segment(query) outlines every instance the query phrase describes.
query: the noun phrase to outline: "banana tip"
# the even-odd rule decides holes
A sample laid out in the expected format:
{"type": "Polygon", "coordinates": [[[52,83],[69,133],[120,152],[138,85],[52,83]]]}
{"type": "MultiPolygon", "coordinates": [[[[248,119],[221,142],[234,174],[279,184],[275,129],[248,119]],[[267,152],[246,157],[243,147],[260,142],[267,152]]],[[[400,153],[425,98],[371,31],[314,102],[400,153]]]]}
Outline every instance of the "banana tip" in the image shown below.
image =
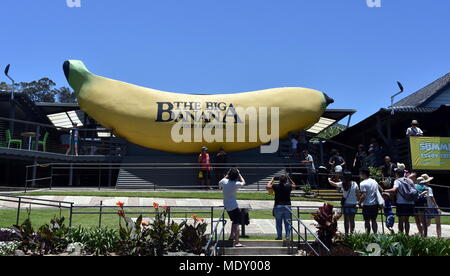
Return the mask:
{"type": "Polygon", "coordinates": [[[324,93],[325,101],[326,99],[326,104],[327,106],[335,102],[335,100],[327,95],[328,94],[324,93]]]}
{"type": "Polygon", "coordinates": [[[66,79],[69,80],[70,64],[70,63],[67,59],[63,64],[63,69],[66,79]]]}

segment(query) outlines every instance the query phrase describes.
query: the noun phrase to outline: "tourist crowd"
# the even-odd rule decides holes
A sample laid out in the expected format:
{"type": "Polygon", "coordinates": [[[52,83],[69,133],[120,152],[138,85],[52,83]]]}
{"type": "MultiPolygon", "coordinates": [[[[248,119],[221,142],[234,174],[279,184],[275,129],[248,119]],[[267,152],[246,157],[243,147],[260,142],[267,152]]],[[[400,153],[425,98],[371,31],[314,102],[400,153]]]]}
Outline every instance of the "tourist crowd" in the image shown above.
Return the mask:
{"type": "MultiPolygon", "coordinates": [[[[328,163],[330,172],[328,182],[332,186],[342,191],[341,207],[339,213],[344,217],[344,228],[345,234],[352,234],[355,230],[356,215],[362,213],[366,233],[379,233],[379,215],[384,217],[385,227],[394,234],[394,225],[398,222],[398,231],[410,235],[410,218],[414,218],[420,235],[426,237],[432,220],[435,219],[437,236],[441,237],[440,211],[429,183],[434,179],[425,173],[419,176],[416,172],[407,170],[404,164],[392,162],[391,156],[384,156],[383,149],[376,140],[372,139],[368,149],[363,145],[359,145],[353,161],[349,166],[338,150],[332,149],[328,163]],[[369,168],[378,169],[382,175],[372,175],[369,168]],[[356,173],[360,181],[354,181],[356,173]]],[[[215,157],[216,174],[219,188],[223,190],[224,206],[232,222],[232,229],[230,237],[237,247],[242,246],[239,241],[239,227],[242,223],[243,216],[236,199],[236,195],[239,188],[245,185],[245,181],[237,168],[227,168],[228,156],[222,147],[215,157]]],[[[273,213],[276,223],[277,240],[283,239],[282,228],[285,227],[285,239],[289,239],[292,231],[290,221],[292,217],[291,193],[298,185],[287,173],[273,178],[267,183],[266,188],[270,193],[274,194],[274,202],[273,213]]],[[[316,186],[317,173],[313,156],[309,153],[307,143],[303,135],[296,135],[291,138],[291,150],[292,156],[301,157],[299,162],[306,168],[306,183],[312,186],[316,186]]],[[[200,166],[199,176],[201,183],[211,190],[211,160],[207,147],[203,147],[198,159],[200,166]]],[[[422,136],[423,132],[418,126],[418,122],[414,120],[406,132],[406,136],[422,136]]]]}

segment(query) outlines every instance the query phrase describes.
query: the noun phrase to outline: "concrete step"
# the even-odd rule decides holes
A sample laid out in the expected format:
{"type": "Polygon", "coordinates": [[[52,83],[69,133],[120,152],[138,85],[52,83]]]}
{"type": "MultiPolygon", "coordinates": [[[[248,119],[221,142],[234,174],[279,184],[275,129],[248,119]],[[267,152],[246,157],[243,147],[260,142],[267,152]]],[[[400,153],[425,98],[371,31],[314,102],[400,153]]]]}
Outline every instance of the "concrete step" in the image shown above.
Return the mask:
{"type": "Polygon", "coordinates": [[[224,255],[227,256],[263,256],[286,255],[293,255],[298,253],[298,249],[296,248],[293,249],[293,252],[289,252],[289,248],[285,247],[241,247],[239,248],[233,247],[231,248],[224,248],[224,255]]]}
{"type": "Polygon", "coordinates": [[[244,240],[246,241],[241,241],[241,244],[245,245],[247,247],[287,247],[289,242],[287,241],[267,240],[244,240]]]}

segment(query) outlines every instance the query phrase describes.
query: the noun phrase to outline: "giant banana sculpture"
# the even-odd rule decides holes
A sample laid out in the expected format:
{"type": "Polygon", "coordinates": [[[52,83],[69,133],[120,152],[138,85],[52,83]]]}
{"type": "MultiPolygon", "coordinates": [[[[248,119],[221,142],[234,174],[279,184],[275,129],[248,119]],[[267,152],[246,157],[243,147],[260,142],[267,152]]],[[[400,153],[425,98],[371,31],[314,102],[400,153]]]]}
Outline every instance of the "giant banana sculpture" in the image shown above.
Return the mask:
{"type": "Polygon", "coordinates": [[[207,145],[211,151],[217,151],[221,146],[227,151],[236,151],[254,148],[269,142],[254,135],[255,123],[259,130],[262,126],[257,124],[255,117],[251,116],[252,112],[239,114],[243,111],[267,109],[266,113],[257,114],[278,115],[277,121],[273,121],[273,117],[267,118],[267,133],[271,133],[271,138],[285,138],[289,132],[301,130],[313,125],[318,121],[325,109],[333,100],[323,93],[311,89],[291,87],[270,89],[245,93],[205,95],[183,94],[161,91],[142,87],[98,76],[89,72],[81,61],[65,61],[63,67],[66,78],[76,94],[80,108],[105,127],[113,130],[116,135],[141,146],[166,151],[180,153],[197,153],[202,145],[207,145]],[[202,131],[206,131],[208,123],[213,125],[211,132],[223,138],[214,140],[195,135],[202,131]],[[236,131],[239,126],[244,126],[244,139],[237,139],[237,135],[229,137],[226,130],[229,125],[236,131]],[[187,139],[174,138],[174,133],[180,133],[189,130],[193,130],[184,137],[190,136],[191,140],[187,139]],[[223,133],[218,130],[221,122],[223,133]],[[188,129],[187,124],[193,129],[188,129]],[[183,124],[182,128],[176,128],[183,124]],[[278,123],[277,127],[273,126],[278,123]]]}

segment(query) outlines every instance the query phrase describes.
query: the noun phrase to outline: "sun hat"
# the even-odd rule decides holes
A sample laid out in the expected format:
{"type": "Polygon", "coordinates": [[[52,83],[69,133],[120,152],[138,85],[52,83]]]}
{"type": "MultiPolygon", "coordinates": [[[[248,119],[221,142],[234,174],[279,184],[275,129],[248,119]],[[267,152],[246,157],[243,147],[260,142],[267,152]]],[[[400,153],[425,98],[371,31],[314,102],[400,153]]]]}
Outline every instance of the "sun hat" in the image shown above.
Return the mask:
{"type": "Polygon", "coordinates": [[[435,177],[430,177],[430,176],[426,174],[422,174],[417,180],[419,184],[425,184],[431,182],[434,178],[435,177]]]}
{"type": "Polygon", "coordinates": [[[401,170],[405,171],[406,169],[406,165],[403,163],[397,163],[397,167],[396,170],[401,170]]]}
{"type": "Polygon", "coordinates": [[[334,168],[336,169],[334,169],[336,173],[341,173],[343,170],[342,166],[339,165],[334,168]]]}

